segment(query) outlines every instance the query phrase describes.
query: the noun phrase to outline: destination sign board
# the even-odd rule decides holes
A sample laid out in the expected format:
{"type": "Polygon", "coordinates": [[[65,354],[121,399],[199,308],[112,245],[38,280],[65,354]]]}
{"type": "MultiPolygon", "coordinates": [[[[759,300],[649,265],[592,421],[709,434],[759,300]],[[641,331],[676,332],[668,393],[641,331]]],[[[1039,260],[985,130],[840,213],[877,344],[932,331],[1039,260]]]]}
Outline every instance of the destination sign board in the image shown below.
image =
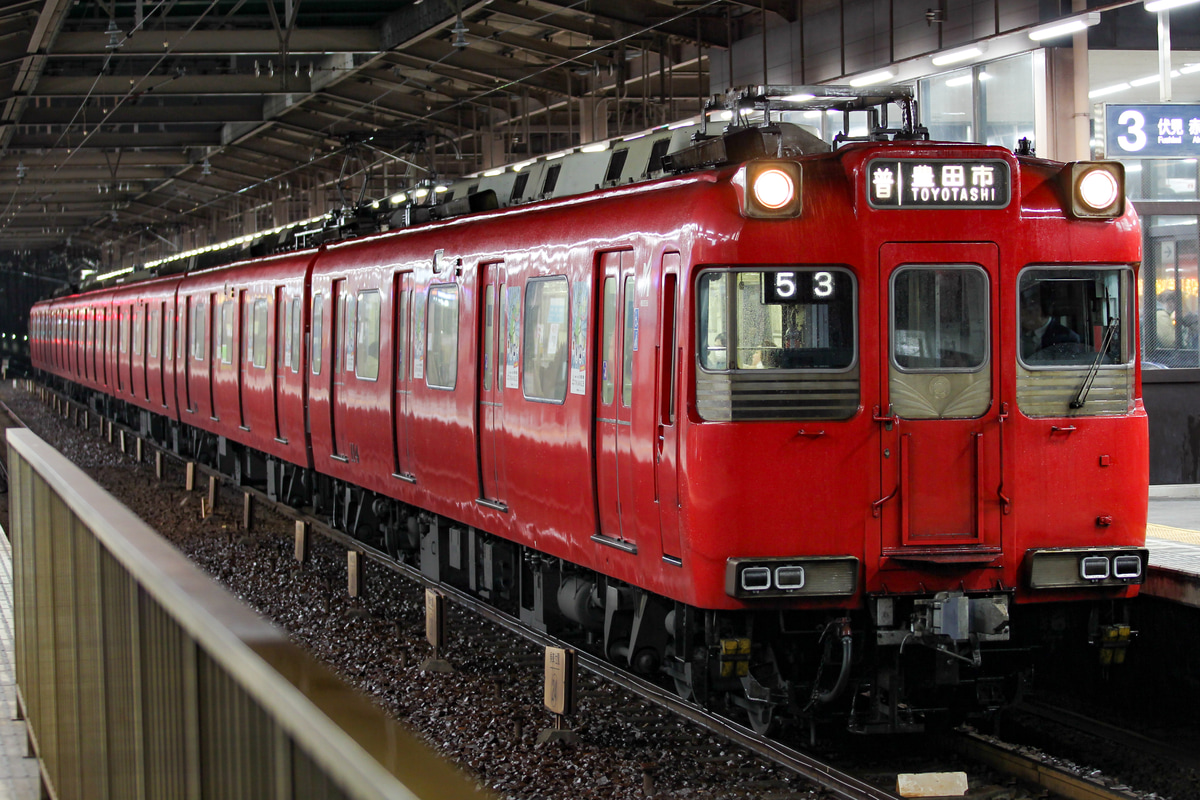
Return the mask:
{"type": "Polygon", "coordinates": [[[1200,104],[1159,104],[1125,105],[1107,104],[1105,108],[1105,132],[1106,154],[1109,158],[1132,157],[1162,158],[1166,157],[1191,158],[1200,157],[1200,104]]]}
{"type": "Polygon", "coordinates": [[[1010,168],[1006,161],[998,159],[964,159],[956,160],[926,159],[875,159],[869,162],[867,170],[867,197],[871,207],[883,209],[918,208],[1000,209],[1008,206],[1011,196],[1010,168]]]}

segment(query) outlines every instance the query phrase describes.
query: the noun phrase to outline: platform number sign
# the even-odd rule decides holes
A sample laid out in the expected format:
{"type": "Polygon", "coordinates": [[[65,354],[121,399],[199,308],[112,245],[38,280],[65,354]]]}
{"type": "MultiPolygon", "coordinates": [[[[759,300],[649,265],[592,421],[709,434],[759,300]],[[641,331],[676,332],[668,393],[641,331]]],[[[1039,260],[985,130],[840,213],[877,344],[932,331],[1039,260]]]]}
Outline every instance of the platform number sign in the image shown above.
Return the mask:
{"type": "Polygon", "coordinates": [[[1109,158],[1134,157],[1168,157],[1193,158],[1200,157],[1200,104],[1159,104],[1123,105],[1107,104],[1105,108],[1105,132],[1106,154],[1109,158]]]}
{"type": "Polygon", "coordinates": [[[846,273],[827,270],[800,270],[792,271],[780,270],[764,273],[762,284],[764,293],[763,302],[768,305],[797,304],[807,304],[832,302],[840,298],[844,292],[851,291],[848,285],[850,278],[846,273]]]}

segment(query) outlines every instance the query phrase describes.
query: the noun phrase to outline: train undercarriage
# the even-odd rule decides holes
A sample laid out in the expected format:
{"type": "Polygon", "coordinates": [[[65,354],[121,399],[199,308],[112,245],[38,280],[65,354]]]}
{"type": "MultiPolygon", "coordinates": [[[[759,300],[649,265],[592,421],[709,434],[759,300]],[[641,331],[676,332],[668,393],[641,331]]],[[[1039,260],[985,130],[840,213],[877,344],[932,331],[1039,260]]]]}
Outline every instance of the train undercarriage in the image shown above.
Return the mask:
{"type": "Polygon", "coordinates": [[[745,720],[755,730],[763,734],[786,726],[856,733],[914,732],[1004,708],[1019,699],[1032,677],[1032,664],[1048,644],[1075,648],[1082,640],[1068,629],[1085,627],[1086,642],[1096,646],[1109,663],[1119,662],[1130,637],[1126,605],[1090,609],[1083,621],[1052,614],[1057,623],[1015,612],[1009,592],[970,597],[956,591],[921,597],[883,596],[869,598],[867,609],[737,612],[704,610],[676,602],[441,516],[260,453],[226,439],[99,394],[68,387],[76,400],[179,455],[213,467],[237,484],[260,488],[273,500],[324,518],[331,526],[419,570],[429,580],[468,592],[534,629],[563,640],[673,688],[683,698],[745,720]]]}

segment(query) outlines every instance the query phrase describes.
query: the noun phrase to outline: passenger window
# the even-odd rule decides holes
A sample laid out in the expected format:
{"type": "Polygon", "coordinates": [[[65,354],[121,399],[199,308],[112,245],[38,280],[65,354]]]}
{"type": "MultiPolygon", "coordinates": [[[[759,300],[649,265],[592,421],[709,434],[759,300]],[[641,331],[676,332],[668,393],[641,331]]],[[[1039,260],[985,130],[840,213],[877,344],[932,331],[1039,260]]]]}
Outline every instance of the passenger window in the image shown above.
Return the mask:
{"type": "Polygon", "coordinates": [[[366,380],[377,380],[379,370],[380,322],[380,294],[377,289],[358,293],[357,343],[358,357],[356,376],[366,380]]]}
{"type": "Polygon", "coordinates": [[[892,297],[893,361],[901,371],[917,371],[972,372],[981,369],[988,359],[989,325],[988,279],[983,270],[975,266],[939,267],[911,267],[899,269],[892,276],[892,297]]]}
{"type": "Polygon", "coordinates": [[[312,375],[319,375],[321,370],[323,351],[323,293],[315,293],[312,300],[311,319],[311,325],[312,331],[311,336],[310,357],[312,366],[312,375]]]}
{"type": "Polygon", "coordinates": [[[568,352],[567,342],[569,330],[567,315],[569,292],[566,277],[530,280],[526,287],[523,374],[525,397],[532,400],[561,402],[565,399],[568,376],[568,352]]]}
{"type": "Polygon", "coordinates": [[[429,310],[428,328],[429,332],[426,349],[427,371],[426,382],[429,387],[452,390],[456,387],[457,363],[459,297],[457,285],[443,285],[430,287],[428,306],[429,310]]]}
{"type": "Polygon", "coordinates": [[[602,341],[603,355],[601,369],[602,403],[607,405],[612,403],[615,395],[615,381],[614,377],[615,363],[615,323],[617,303],[616,290],[616,282],[614,278],[606,278],[604,285],[603,308],[603,326],[602,341]]]}
{"type": "MultiPolygon", "coordinates": [[[[129,349],[129,312],[123,309],[118,312],[120,321],[119,326],[119,349],[121,353],[128,353],[129,349]]],[[[59,321],[59,338],[62,338],[61,333],[63,328],[62,323],[62,319],[60,316],[59,321]]]]}
{"type": "Polygon", "coordinates": [[[207,318],[205,303],[201,300],[193,307],[192,326],[192,353],[194,360],[203,361],[205,357],[205,345],[206,341],[205,322],[207,318]]]}
{"type": "Polygon", "coordinates": [[[253,316],[252,337],[253,345],[252,364],[258,368],[265,368],[268,360],[268,336],[269,314],[268,303],[266,299],[257,299],[253,305],[253,316]]]}

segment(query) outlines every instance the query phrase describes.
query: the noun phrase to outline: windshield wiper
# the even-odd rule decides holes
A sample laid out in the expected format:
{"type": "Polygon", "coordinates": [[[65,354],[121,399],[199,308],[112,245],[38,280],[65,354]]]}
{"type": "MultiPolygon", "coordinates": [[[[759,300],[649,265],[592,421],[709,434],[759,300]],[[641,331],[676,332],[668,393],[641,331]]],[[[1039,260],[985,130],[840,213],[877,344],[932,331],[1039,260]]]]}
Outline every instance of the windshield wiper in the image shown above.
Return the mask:
{"type": "Polygon", "coordinates": [[[1119,318],[1114,318],[1105,328],[1101,346],[1093,363],[1084,381],[1075,397],[1069,404],[1070,409],[1079,409],[1084,406],[1102,361],[1120,324],[1119,318]]]}

